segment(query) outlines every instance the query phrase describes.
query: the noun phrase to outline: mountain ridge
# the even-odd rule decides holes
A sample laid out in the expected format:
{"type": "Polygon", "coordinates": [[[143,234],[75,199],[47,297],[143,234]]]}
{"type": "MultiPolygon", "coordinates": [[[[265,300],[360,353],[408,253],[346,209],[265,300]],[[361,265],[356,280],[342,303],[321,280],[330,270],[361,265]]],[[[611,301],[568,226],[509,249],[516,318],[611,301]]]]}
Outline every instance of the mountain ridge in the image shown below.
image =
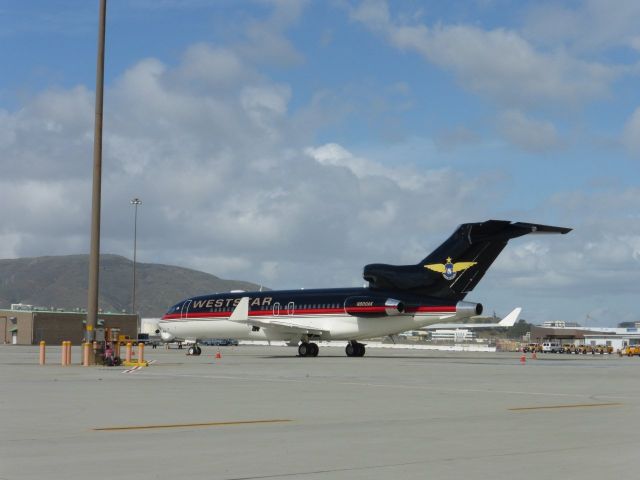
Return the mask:
{"type": "MultiPolygon", "coordinates": [[[[0,308],[8,308],[12,302],[66,309],[86,308],[87,298],[89,256],[84,254],[75,255],[28,257],[13,259],[0,259],[0,308]]],[[[136,262],[136,310],[144,317],[158,317],[164,314],[170,306],[187,297],[231,290],[258,290],[261,286],[247,281],[223,279],[211,274],[188,268],[163,264],[136,262]]],[[[131,312],[133,275],[133,262],[125,257],[113,254],[102,254],[100,260],[99,307],[102,311],[131,312]]]]}

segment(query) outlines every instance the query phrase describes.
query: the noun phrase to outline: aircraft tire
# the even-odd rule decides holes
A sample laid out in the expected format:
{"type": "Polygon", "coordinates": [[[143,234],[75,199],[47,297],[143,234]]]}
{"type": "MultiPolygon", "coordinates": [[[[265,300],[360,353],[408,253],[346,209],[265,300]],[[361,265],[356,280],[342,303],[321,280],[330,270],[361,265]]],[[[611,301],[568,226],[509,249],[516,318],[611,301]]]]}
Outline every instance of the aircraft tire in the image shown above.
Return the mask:
{"type": "Polygon", "coordinates": [[[187,350],[188,355],[195,355],[195,348],[193,347],[189,347],[188,352],[187,350]]]}
{"type": "Polygon", "coordinates": [[[308,356],[317,357],[319,352],[319,348],[317,344],[315,343],[309,343],[310,351],[308,356]]]}
{"type": "Polygon", "coordinates": [[[365,345],[362,344],[355,341],[352,341],[347,344],[345,351],[348,357],[363,357],[365,354],[365,345]]]}
{"type": "Polygon", "coordinates": [[[352,342],[349,342],[346,347],[345,350],[346,355],[349,357],[351,357],[355,356],[355,353],[356,351],[352,342]]]}
{"type": "Polygon", "coordinates": [[[202,351],[200,347],[198,346],[193,347],[195,348],[195,355],[199,356],[200,354],[201,356],[202,351]]]}
{"type": "Polygon", "coordinates": [[[298,355],[301,357],[305,357],[310,355],[308,354],[312,351],[310,347],[310,343],[302,342],[298,347],[298,355]]]}

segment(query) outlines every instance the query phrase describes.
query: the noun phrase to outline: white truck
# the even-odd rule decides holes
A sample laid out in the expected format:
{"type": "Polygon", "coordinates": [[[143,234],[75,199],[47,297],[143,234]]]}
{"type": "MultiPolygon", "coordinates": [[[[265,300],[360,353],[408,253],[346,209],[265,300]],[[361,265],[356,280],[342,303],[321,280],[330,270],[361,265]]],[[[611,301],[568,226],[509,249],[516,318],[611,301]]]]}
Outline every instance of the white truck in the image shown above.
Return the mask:
{"type": "Polygon", "coordinates": [[[560,342],[550,341],[546,342],[543,342],[542,347],[542,352],[545,353],[560,353],[562,350],[562,346],[560,342]]]}

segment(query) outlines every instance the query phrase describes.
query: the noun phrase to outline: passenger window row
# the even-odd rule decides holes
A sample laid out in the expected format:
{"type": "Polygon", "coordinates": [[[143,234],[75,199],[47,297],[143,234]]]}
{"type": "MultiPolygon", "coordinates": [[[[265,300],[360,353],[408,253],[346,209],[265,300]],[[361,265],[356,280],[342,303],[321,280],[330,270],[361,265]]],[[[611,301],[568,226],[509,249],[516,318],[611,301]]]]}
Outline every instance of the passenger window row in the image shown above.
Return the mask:
{"type": "MultiPolygon", "coordinates": [[[[342,305],[339,303],[331,303],[327,304],[305,304],[299,305],[295,308],[302,310],[313,309],[333,309],[342,308],[342,305]]],[[[207,309],[194,309],[189,311],[208,311],[214,313],[231,313],[233,310],[233,308],[227,307],[211,307],[207,309]]],[[[281,305],[277,303],[273,305],[262,305],[256,308],[250,308],[250,310],[255,311],[271,311],[274,307],[279,308],[286,309],[288,305],[281,305]]],[[[179,312],[179,307],[174,310],[179,312]]]]}

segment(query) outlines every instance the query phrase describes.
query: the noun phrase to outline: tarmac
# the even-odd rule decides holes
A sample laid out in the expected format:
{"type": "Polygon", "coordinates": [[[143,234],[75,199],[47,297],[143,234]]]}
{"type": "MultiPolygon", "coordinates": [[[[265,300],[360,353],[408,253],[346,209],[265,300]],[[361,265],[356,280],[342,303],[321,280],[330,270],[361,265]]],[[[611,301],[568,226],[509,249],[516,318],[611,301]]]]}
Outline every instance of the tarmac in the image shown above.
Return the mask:
{"type": "MultiPolygon", "coordinates": [[[[347,358],[342,348],[322,348],[318,358],[297,358],[295,348],[240,345],[236,347],[204,347],[201,357],[187,357],[184,350],[147,349],[145,358],[154,362],[147,368],[60,366],[60,347],[47,347],[48,366],[39,366],[37,346],[0,346],[0,479],[50,479],[102,478],[170,479],[181,478],[234,479],[456,479],[633,478],[637,474],[640,433],[640,357],[541,354],[521,364],[519,353],[457,352],[368,348],[365,358],[347,358]]],[[[79,348],[74,346],[73,361],[79,361],[79,348]]]]}

